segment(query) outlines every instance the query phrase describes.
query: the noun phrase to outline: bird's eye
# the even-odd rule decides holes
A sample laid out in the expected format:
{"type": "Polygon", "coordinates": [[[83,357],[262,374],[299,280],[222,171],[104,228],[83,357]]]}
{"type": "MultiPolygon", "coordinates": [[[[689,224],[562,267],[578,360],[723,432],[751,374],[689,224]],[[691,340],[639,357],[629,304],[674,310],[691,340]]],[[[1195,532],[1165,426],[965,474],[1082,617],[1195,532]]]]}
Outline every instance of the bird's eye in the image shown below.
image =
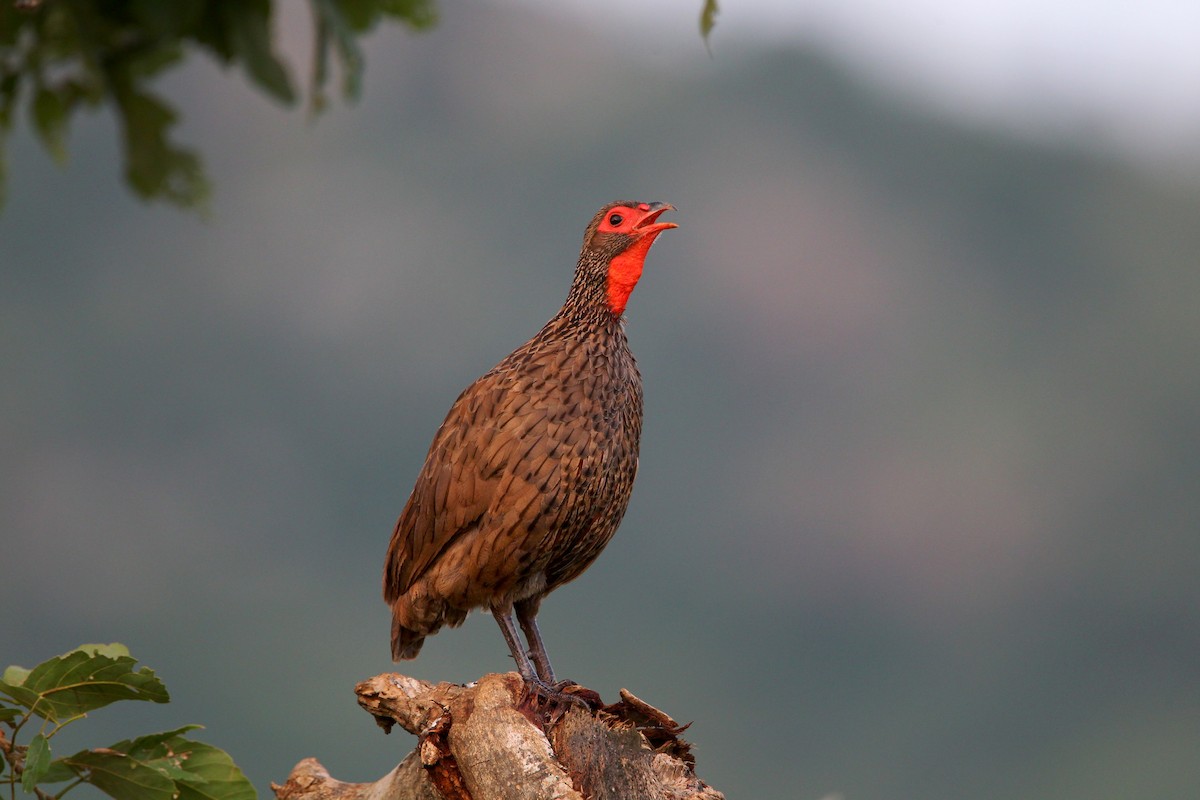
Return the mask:
{"type": "Polygon", "coordinates": [[[621,225],[623,221],[623,217],[619,214],[611,214],[608,220],[609,224],[613,226],[613,227],[617,227],[621,225]]]}

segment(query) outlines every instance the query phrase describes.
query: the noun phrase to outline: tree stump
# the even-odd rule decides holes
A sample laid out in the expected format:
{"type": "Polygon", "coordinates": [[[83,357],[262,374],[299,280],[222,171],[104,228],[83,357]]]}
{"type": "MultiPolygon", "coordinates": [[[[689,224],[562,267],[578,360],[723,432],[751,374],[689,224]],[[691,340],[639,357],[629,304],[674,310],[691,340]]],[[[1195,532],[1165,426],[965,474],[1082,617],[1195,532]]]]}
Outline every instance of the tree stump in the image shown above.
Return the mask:
{"type": "Polygon", "coordinates": [[[517,673],[489,674],[472,684],[430,683],[390,672],[367,680],[356,686],[359,703],[387,733],[396,724],[417,737],[417,746],[391,773],[372,783],[347,783],[336,780],[313,758],[298,763],[282,786],[271,784],[278,800],[588,800],[724,800],[723,795],[696,777],[690,747],[679,735],[685,729],[664,713],[622,689],[620,702],[605,706],[595,692],[573,684],[563,690],[572,702],[550,701],[529,691],[517,673]]]}

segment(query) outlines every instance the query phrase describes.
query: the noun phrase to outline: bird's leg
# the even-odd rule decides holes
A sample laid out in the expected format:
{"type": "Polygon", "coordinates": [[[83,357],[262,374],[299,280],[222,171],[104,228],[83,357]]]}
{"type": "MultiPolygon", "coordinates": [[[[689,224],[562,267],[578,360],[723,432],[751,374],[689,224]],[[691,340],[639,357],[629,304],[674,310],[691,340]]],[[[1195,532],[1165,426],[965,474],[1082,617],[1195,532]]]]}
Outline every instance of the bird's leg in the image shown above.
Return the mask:
{"type": "Polygon", "coordinates": [[[587,701],[577,695],[566,693],[554,685],[553,674],[533,618],[537,605],[534,601],[532,614],[527,604],[517,604],[517,613],[527,637],[535,643],[534,657],[537,661],[536,671],[528,655],[522,647],[513,620],[513,606],[496,604],[491,610],[499,625],[525,683],[538,695],[552,702],[576,704],[590,711],[587,701]]]}
{"type": "Polygon", "coordinates": [[[509,603],[504,605],[496,604],[491,606],[492,615],[496,620],[515,661],[521,677],[528,683],[540,684],[540,681],[528,656],[520,642],[513,619],[513,605],[509,603]]]}
{"type": "Polygon", "coordinates": [[[517,620],[528,642],[533,663],[540,678],[548,685],[554,685],[556,681],[552,667],[536,622],[536,616],[540,603],[540,598],[531,598],[516,602],[515,609],[517,620]]]}

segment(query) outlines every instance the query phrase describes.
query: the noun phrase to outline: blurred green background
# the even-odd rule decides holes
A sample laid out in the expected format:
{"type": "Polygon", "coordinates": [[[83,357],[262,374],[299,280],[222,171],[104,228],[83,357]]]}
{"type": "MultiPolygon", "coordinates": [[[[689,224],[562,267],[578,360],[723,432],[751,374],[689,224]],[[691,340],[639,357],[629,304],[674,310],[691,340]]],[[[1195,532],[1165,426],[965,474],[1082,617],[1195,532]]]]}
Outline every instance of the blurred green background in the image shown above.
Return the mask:
{"type": "MultiPolygon", "coordinates": [[[[638,485],[622,529],[592,570],[546,600],[540,620],[557,670],[613,699],[622,686],[692,725],[700,776],[732,798],[1162,799],[1200,797],[1200,137],[1164,145],[1138,107],[1072,111],[1036,92],[1062,76],[1030,65],[1029,91],[992,102],[964,66],[959,92],[931,90],[882,50],[865,60],[819,30],[753,32],[750,22],[716,28],[711,58],[695,30],[696,7],[440,5],[438,26],[423,34],[383,26],[365,42],[366,79],[358,105],[335,102],[315,124],[266,100],[241,77],[197,56],[155,85],[183,114],[178,137],[202,153],[214,186],[211,219],[135,200],[121,183],[118,135],[109,111],[73,120],[68,168],[56,169],[24,125],[9,138],[9,202],[0,220],[0,661],[30,666],[85,641],[121,641],[164,678],[175,699],[166,707],[98,711],[79,746],[199,721],[263,791],[311,754],[343,780],[375,780],[413,745],[402,732],[386,739],[354,702],[354,682],[391,668],[379,582],[386,543],[436,426],[460,389],[539,328],[564,299],[585,222],[609,199],[670,200],[681,228],[659,239],[629,308],[629,334],[646,380],[646,420],[638,485]]],[[[494,622],[478,614],[398,669],[431,680],[465,681],[512,666],[494,622]]],[[[299,61],[311,45],[304,13],[277,19],[280,48],[299,61]]]]}

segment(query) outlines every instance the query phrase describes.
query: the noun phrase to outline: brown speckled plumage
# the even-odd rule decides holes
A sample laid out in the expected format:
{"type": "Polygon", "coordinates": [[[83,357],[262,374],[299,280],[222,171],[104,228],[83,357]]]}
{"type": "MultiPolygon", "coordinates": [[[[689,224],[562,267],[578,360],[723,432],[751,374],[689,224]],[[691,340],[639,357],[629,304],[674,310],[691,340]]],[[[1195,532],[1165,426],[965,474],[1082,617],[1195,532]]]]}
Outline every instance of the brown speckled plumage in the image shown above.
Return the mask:
{"type": "Polygon", "coordinates": [[[491,608],[526,679],[552,684],[554,678],[534,621],[542,597],[584,572],[611,539],[626,509],[637,469],[643,407],[641,379],[623,329],[623,315],[613,307],[609,273],[615,257],[637,248],[637,268],[654,237],[674,224],[654,222],[670,205],[627,203],[605,205],[588,226],[571,289],[563,307],[537,334],[462,392],[437,432],[409,500],[399,518],[389,546],[384,573],[384,598],[393,607],[392,650],[394,659],[415,658],[425,638],[444,625],[459,626],[471,608],[491,608]],[[530,663],[515,637],[511,616],[514,608],[532,650],[530,663]],[[614,210],[640,217],[611,231],[614,210]]]}

